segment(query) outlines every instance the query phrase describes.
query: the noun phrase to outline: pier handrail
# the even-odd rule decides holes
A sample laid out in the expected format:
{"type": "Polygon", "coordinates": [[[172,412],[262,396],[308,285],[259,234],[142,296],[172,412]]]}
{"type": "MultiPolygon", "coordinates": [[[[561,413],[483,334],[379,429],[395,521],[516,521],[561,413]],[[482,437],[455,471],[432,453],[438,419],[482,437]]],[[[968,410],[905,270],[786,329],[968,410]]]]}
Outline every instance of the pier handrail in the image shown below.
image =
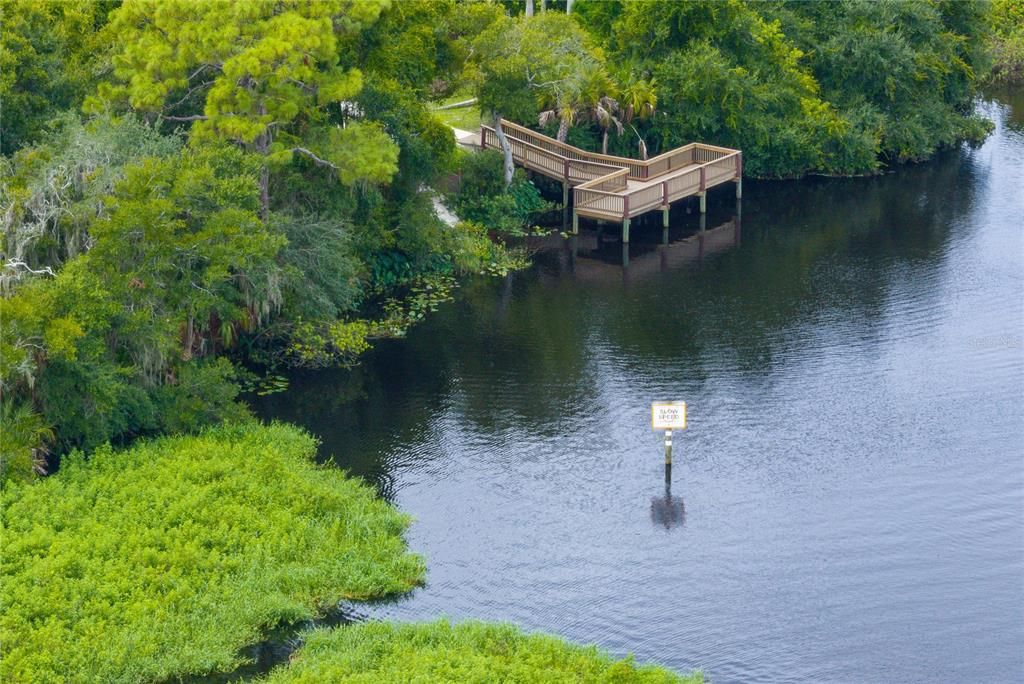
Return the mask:
{"type": "MultiPolygon", "coordinates": [[[[740,181],[742,174],[742,153],[738,150],[696,142],[665,152],[646,161],[588,152],[551,138],[509,121],[502,120],[501,124],[514,156],[523,164],[570,184],[581,181],[573,190],[576,207],[593,209],[600,215],[611,215],[625,220],[656,208],[665,208],[674,201],[695,194],[703,195],[709,187],[730,180],[740,181]],[[638,186],[630,188],[630,181],[636,181],[638,186]]],[[[497,133],[493,127],[481,125],[481,147],[497,146],[497,133]]]]}

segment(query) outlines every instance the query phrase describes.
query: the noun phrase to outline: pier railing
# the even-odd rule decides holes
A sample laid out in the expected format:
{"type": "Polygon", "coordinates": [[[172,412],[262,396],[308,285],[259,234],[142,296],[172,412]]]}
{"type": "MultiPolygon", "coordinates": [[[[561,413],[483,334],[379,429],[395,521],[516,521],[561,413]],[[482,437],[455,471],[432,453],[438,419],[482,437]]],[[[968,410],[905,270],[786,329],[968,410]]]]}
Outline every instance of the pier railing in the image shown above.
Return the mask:
{"type": "MultiPolygon", "coordinates": [[[[704,193],[708,188],[730,181],[739,181],[742,176],[742,153],[738,150],[700,143],[691,143],[646,160],[639,160],[588,152],[502,119],[502,128],[511,148],[514,161],[520,165],[574,186],[574,200],[577,211],[600,218],[627,219],[655,209],[667,207],[670,203],[686,197],[704,193]]],[[[500,147],[497,135],[493,127],[481,126],[481,148],[500,147]]]]}

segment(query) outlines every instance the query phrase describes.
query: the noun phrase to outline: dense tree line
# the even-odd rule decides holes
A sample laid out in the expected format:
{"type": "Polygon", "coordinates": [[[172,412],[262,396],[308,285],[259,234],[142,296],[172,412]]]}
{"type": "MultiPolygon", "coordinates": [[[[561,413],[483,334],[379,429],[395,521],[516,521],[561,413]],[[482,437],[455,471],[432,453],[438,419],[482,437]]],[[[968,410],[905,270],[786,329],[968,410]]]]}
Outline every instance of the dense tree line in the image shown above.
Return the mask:
{"type": "Polygon", "coordinates": [[[992,30],[990,38],[990,46],[993,62],[991,79],[997,83],[1018,84],[1024,79],[1024,0],[992,0],[992,30]]]}
{"type": "Polygon", "coordinates": [[[318,365],[351,361],[376,336],[396,334],[436,304],[457,273],[506,270],[515,260],[493,237],[520,234],[547,205],[532,184],[496,155],[462,154],[431,103],[462,91],[474,95],[485,119],[511,118],[589,148],[642,157],[696,139],[744,149],[748,174],[767,177],[870,173],[901,161],[924,159],[942,147],[984,136],[988,123],[973,114],[975,87],[989,69],[991,43],[1007,65],[1019,41],[1019,1],[894,0],[805,3],[730,0],[523,2],[432,0],[347,0],[254,2],[4,0],[0,52],[2,269],[0,273],[0,406],[4,432],[2,479],[44,471],[46,455],[161,432],[189,431],[245,413],[235,398],[250,379],[237,361],[318,365]],[[464,221],[448,226],[435,213],[437,180],[461,172],[463,189],[448,201],[464,221]]]}
{"type": "Polygon", "coordinates": [[[2,235],[0,375],[4,428],[3,479],[44,471],[46,455],[151,433],[189,431],[245,412],[234,400],[248,377],[226,359],[303,364],[343,363],[365,348],[369,337],[398,333],[436,302],[433,293],[453,273],[507,268],[511,257],[475,222],[446,225],[437,217],[428,187],[461,164],[450,130],[431,113],[429,103],[462,69],[474,12],[449,0],[292,2],[196,2],[53,3],[40,0],[6,0],[3,4],[3,104],[2,235]]]}

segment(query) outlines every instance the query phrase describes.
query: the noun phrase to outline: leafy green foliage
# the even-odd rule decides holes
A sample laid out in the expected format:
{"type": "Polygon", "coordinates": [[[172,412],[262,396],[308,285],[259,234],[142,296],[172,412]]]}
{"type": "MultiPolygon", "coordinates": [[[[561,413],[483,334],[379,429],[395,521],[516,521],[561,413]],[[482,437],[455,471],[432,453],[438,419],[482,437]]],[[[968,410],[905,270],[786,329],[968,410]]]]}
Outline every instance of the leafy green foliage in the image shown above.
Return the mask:
{"type": "Polygon", "coordinates": [[[505,235],[523,235],[539,213],[550,208],[550,204],[542,198],[539,191],[527,178],[521,169],[514,175],[512,184],[506,188],[503,179],[502,155],[498,151],[488,150],[475,154],[464,154],[461,161],[460,188],[451,199],[451,204],[459,217],[505,235]]]}
{"type": "Polygon", "coordinates": [[[1024,81],[1024,0],[992,0],[992,12],[991,17],[992,27],[990,47],[994,63],[992,76],[994,81],[1010,83],[1024,81]]]}
{"type": "MultiPolygon", "coordinates": [[[[615,153],[658,152],[696,140],[743,148],[747,174],[765,177],[793,177],[807,173],[856,174],[875,172],[882,164],[924,159],[942,147],[983,138],[990,126],[971,112],[976,83],[986,69],[987,3],[949,0],[847,0],[825,3],[779,1],[754,3],[737,0],[675,0],[671,2],[579,0],[571,16],[593,35],[592,41],[571,40],[572,27],[545,38],[537,55],[530,35],[544,35],[544,27],[567,19],[557,13],[497,21],[480,38],[473,78],[480,79],[481,107],[532,125],[539,106],[544,122],[558,120],[557,137],[564,138],[569,124],[591,130],[575,137],[577,145],[599,139],[615,153]],[[657,85],[643,89],[654,110],[634,119],[639,82],[657,85]],[[607,64],[615,82],[595,87],[607,64]],[[604,46],[608,54],[585,47],[594,43],[604,46]],[[584,50],[566,48],[567,41],[583,46],[584,50]],[[537,103],[528,102],[531,91],[540,97],[537,103]],[[570,64],[569,76],[558,71],[570,64]]],[[[1015,0],[1001,0],[1002,26],[1019,27],[1012,19],[1015,0]]],[[[1008,27],[996,50],[1014,45],[1008,27]]]]}
{"type": "Polygon", "coordinates": [[[981,3],[955,2],[843,0],[824,7],[811,3],[785,4],[779,13],[809,55],[808,61],[825,97],[842,111],[857,112],[878,137],[878,147],[885,158],[897,161],[918,160],[930,156],[935,150],[963,139],[979,139],[987,133],[987,125],[970,115],[973,86],[985,60],[980,48],[985,29],[985,6],[981,3]]]}
{"type": "MultiPolygon", "coordinates": [[[[296,153],[336,172],[342,183],[349,184],[359,180],[384,183],[394,174],[397,149],[385,131],[372,124],[331,127],[328,107],[338,108],[358,94],[364,81],[360,70],[339,65],[339,39],[375,23],[387,0],[329,0],[313,3],[291,0],[284,2],[195,3],[188,0],[136,0],[123,3],[112,15],[109,33],[122,48],[114,59],[114,74],[120,83],[102,85],[99,96],[88,103],[92,110],[100,110],[106,102],[125,103],[135,110],[157,112],[169,121],[195,121],[193,134],[197,140],[229,141],[261,155],[266,165],[285,166],[296,153]]],[[[264,217],[269,212],[267,170],[261,178],[264,217]]]]}
{"type": "Polygon", "coordinates": [[[370,348],[368,340],[371,330],[370,324],[363,320],[339,320],[324,322],[318,324],[299,320],[290,334],[291,340],[283,352],[284,359],[292,365],[317,368],[335,365],[350,365],[358,355],[370,348]]]}
{"type": "Polygon", "coordinates": [[[9,480],[28,481],[45,472],[45,456],[48,444],[54,439],[53,430],[46,425],[42,417],[32,411],[25,405],[16,405],[11,402],[2,402],[0,406],[0,487],[4,487],[9,480]]]}
{"type": "Polygon", "coordinates": [[[391,185],[392,196],[402,202],[417,192],[424,183],[430,183],[453,166],[455,157],[455,144],[452,131],[433,117],[425,104],[416,97],[415,90],[403,86],[397,81],[385,75],[381,75],[365,86],[358,99],[360,105],[367,117],[380,122],[399,145],[398,172],[391,185]]]}
{"type": "Polygon", "coordinates": [[[289,216],[281,213],[272,215],[271,223],[275,230],[286,236],[287,242],[280,255],[284,265],[282,286],[283,315],[290,320],[302,319],[313,320],[337,318],[343,314],[355,310],[363,296],[360,279],[362,266],[352,247],[352,230],[348,222],[337,219],[319,219],[315,216],[289,216]]]}
{"type": "Polygon", "coordinates": [[[550,12],[530,18],[500,18],[483,31],[473,43],[472,67],[469,74],[483,112],[528,122],[535,122],[543,109],[560,122],[558,137],[563,140],[568,129],[582,113],[602,96],[610,94],[612,86],[604,66],[604,55],[591,38],[572,18],[562,13],[550,12]]]}
{"type": "Polygon", "coordinates": [[[512,625],[469,622],[452,625],[445,621],[401,625],[375,622],[308,632],[304,644],[288,665],[275,669],[266,680],[269,684],[320,682],[359,682],[384,681],[456,683],[497,681],[513,684],[571,682],[600,684],[700,684],[704,679],[700,673],[682,677],[658,666],[636,665],[631,657],[616,661],[595,648],[570,645],[555,637],[542,634],[525,634],[512,625]]]}
{"type": "Polygon", "coordinates": [[[343,61],[374,77],[366,79],[366,87],[381,78],[393,79],[401,88],[414,94],[417,98],[429,95],[447,82],[455,79],[462,64],[463,53],[454,45],[459,33],[451,25],[452,14],[458,11],[455,0],[399,0],[384,8],[379,20],[364,30],[350,36],[340,47],[343,61]]]}
{"type": "Polygon", "coordinates": [[[227,417],[238,415],[232,400],[238,389],[223,373],[205,375],[200,392],[213,398],[199,421],[172,413],[161,418],[160,407],[173,407],[181,400],[170,387],[192,373],[184,368],[191,360],[234,345],[238,332],[258,325],[280,306],[279,267],[274,261],[285,240],[258,220],[258,162],[236,148],[209,146],[185,149],[179,155],[148,158],[122,170],[113,194],[101,200],[102,212],[88,223],[90,250],[73,258],[51,279],[34,279],[0,302],[4,324],[0,330],[0,382],[7,396],[32,404],[57,431],[59,448],[94,447],[105,441],[170,428],[199,427],[223,409],[227,417]]]}
{"type": "Polygon", "coordinates": [[[54,120],[52,130],[34,147],[22,149],[3,165],[0,177],[0,204],[6,208],[0,219],[0,249],[7,258],[0,276],[0,289],[10,290],[34,271],[57,270],[66,260],[86,251],[90,243],[89,224],[108,213],[107,198],[123,175],[126,167],[145,158],[167,158],[178,153],[181,146],[180,138],[160,135],[157,131],[130,115],[120,119],[102,116],[86,124],[68,112],[54,120]]]}
{"type": "Polygon", "coordinates": [[[125,452],[102,447],[87,457],[79,453],[66,458],[58,475],[30,484],[10,483],[3,495],[2,613],[0,631],[5,647],[0,676],[5,681],[83,681],[128,682],[163,680],[194,674],[229,671],[243,662],[238,649],[259,639],[261,631],[281,623],[309,619],[341,599],[364,599],[407,591],[423,580],[424,568],[420,558],[407,554],[402,535],[409,519],[375,496],[369,487],[334,470],[314,467],[315,440],[295,427],[251,425],[221,428],[192,437],[166,438],[140,444],[125,452]]]}
{"type": "Polygon", "coordinates": [[[4,0],[0,7],[0,99],[2,103],[3,133],[0,137],[0,152],[6,155],[41,138],[51,120],[69,109],[75,110],[95,84],[102,45],[97,29],[104,24],[113,2],[50,2],[46,0],[4,0]]]}
{"type": "Polygon", "coordinates": [[[165,383],[154,390],[154,401],[160,431],[173,434],[198,432],[203,428],[225,422],[243,422],[250,417],[247,409],[236,401],[241,388],[237,369],[225,358],[216,358],[182,365],[174,382],[165,383]]]}

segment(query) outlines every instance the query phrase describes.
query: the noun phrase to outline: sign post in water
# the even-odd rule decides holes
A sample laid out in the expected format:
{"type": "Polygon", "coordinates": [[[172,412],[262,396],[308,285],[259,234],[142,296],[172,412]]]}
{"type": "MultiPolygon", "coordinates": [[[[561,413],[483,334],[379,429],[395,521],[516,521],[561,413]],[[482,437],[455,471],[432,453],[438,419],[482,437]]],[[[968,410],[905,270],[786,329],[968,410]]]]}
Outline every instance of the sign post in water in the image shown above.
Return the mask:
{"type": "Polygon", "coordinates": [[[672,459],[672,430],[686,430],[686,402],[652,402],[652,428],[656,431],[665,430],[665,465],[671,465],[672,459]]]}

